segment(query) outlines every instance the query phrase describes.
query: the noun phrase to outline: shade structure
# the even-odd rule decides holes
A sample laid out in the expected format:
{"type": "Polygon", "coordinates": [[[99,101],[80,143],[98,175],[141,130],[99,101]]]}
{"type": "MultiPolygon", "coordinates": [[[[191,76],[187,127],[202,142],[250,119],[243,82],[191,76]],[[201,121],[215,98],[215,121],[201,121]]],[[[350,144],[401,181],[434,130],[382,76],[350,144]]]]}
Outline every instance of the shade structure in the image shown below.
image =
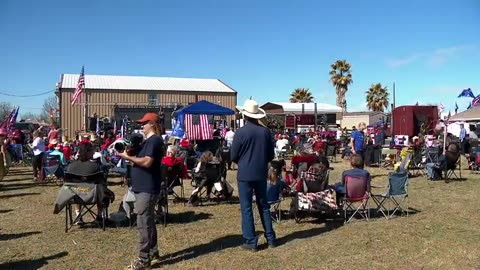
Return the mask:
{"type": "Polygon", "coordinates": [[[190,114],[194,115],[198,114],[217,115],[231,115],[235,114],[235,111],[217,104],[212,103],[205,100],[202,100],[197,102],[174,112],[175,115],[184,114],[190,114]]]}
{"type": "Polygon", "coordinates": [[[449,122],[464,121],[480,121],[480,106],[475,106],[470,109],[454,115],[450,117],[449,122]]]}

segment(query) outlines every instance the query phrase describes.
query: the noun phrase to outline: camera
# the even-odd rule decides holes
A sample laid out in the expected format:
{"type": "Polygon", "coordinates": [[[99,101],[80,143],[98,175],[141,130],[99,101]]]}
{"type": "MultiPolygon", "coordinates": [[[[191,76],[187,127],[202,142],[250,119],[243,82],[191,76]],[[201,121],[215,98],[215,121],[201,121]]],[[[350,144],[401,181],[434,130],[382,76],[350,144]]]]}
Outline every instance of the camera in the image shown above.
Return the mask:
{"type": "Polygon", "coordinates": [[[128,144],[125,150],[129,156],[136,156],[141,151],[143,140],[143,136],[139,134],[132,134],[130,138],[130,144],[128,144]]]}

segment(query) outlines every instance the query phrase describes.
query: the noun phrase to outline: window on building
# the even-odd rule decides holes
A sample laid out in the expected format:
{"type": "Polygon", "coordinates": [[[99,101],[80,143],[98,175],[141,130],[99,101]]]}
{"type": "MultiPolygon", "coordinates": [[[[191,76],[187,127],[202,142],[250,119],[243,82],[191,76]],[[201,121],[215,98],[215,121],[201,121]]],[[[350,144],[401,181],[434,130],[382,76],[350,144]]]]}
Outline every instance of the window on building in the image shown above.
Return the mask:
{"type": "Polygon", "coordinates": [[[157,94],[153,93],[149,93],[148,96],[148,105],[158,105],[158,98],[157,94]]]}

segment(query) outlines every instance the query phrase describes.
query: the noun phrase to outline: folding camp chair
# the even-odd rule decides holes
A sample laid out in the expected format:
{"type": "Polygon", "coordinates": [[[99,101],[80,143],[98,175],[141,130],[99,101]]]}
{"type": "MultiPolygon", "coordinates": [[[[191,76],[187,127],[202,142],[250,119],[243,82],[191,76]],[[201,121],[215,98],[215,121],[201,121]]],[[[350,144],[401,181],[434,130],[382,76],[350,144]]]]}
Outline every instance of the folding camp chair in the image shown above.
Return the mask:
{"type": "Polygon", "coordinates": [[[334,144],[327,144],[326,148],[325,155],[328,159],[329,157],[331,162],[332,161],[335,160],[336,163],[337,159],[336,161],[337,146],[334,144]]]}
{"type": "Polygon", "coordinates": [[[369,179],[360,177],[345,176],[345,196],[341,199],[341,203],[343,207],[345,224],[349,223],[352,219],[357,213],[364,219],[368,221],[369,217],[369,209],[367,209],[367,205],[369,198],[369,179]],[[347,216],[348,212],[349,212],[354,212],[347,216]],[[354,207],[356,203],[358,206],[354,207]]]}
{"type": "Polygon", "coordinates": [[[422,176],[426,175],[425,170],[425,163],[422,162],[422,151],[424,151],[420,148],[416,148],[411,158],[408,168],[409,173],[413,176],[422,176]]]}
{"type": "Polygon", "coordinates": [[[293,156],[291,160],[291,170],[287,172],[287,183],[292,191],[297,189],[298,179],[300,175],[302,167],[306,172],[313,164],[315,164],[317,160],[317,158],[315,154],[311,155],[303,156],[293,156]]]}
{"type": "Polygon", "coordinates": [[[408,173],[405,169],[391,174],[388,179],[389,181],[386,193],[380,194],[371,195],[373,200],[377,206],[377,212],[381,212],[385,218],[389,219],[394,216],[397,211],[404,213],[406,212],[408,218],[408,188],[408,173]],[[392,210],[388,209],[385,204],[389,201],[395,206],[392,210]],[[406,204],[406,208],[401,207],[404,202],[406,204]]]}
{"type": "Polygon", "coordinates": [[[60,184],[62,183],[64,175],[64,169],[62,164],[61,163],[60,156],[58,155],[53,155],[49,154],[44,157],[42,169],[44,182],[54,181],[60,184]]]}
{"type": "Polygon", "coordinates": [[[108,217],[108,207],[110,202],[114,200],[114,195],[100,182],[104,182],[104,174],[100,172],[96,174],[87,176],[83,176],[66,173],[65,177],[66,181],[62,187],[62,189],[67,189],[76,195],[66,203],[66,208],[65,231],[66,233],[75,224],[83,220],[84,217],[91,216],[94,221],[91,222],[99,224],[104,231],[105,229],[105,223],[108,217]],[[79,213],[74,219],[72,209],[74,204],[80,207],[79,213]],[[100,206],[102,211],[97,215],[92,209],[98,205],[100,206]],[[96,222],[101,219],[101,224],[96,222]]]}
{"type": "Polygon", "coordinates": [[[445,181],[454,180],[461,180],[461,157],[460,152],[455,160],[447,160],[447,165],[446,163],[444,175],[445,177],[445,181]],[[458,175],[457,173],[458,170],[458,175]]]}
{"type": "MultiPolygon", "coordinates": [[[[281,203],[283,200],[282,195],[281,197],[280,195],[279,200],[266,202],[269,204],[270,208],[270,216],[272,221],[278,224],[281,222],[281,203]]],[[[256,203],[256,199],[255,196],[253,196],[252,203],[256,205],[257,205],[257,211],[253,211],[255,223],[260,225],[261,219],[259,215],[258,206],[256,203]]]]}
{"type": "Polygon", "coordinates": [[[281,221],[281,205],[282,199],[280,196],[280,199],[276,201],[268,202],[270,206],[270,215],[272,219],[275,223],[280,223],[281,221]]]}
{"type": "Polygon", "coordinates": [[[427,147],[426,150],[425,157],[426,155],[426,163],[438,163],[438,159],[440,156],[441,152],[441,148],[439,147],[427,147]]]}
{"type": "MultiPolygon", "coordinates": [[[[207,187],[212,186],[212,191],[216,182],[222,182],[222,176],[226,175],[226,167],[224,162],[213,161],[206,164],[205,167],[204,173],[201,177],[194,174],[191,182],[193,187],[197,189],[201,185],[202,181],[205,181],[203,187],[207,187]]],[[[203,189],[199,194],[197,193],[199,203],[202,204],[202,200],[201,199],[202,195],[206,193],[208,189],[203,189]]]]}
{"type": "Polygon", "coordinates": [[[183,179],[182,173],[184,164],[183,165],[183,161],[171,166],[169,166],[163,163],[162,164],[162,169],[165,177],[165,181],[167,190],[167,195],[172,195],[176,199],[183,201],[185,206],[185,199],[183,179]],[[175,192],[174,187],[180,187],[180,193],[175,192]]]}

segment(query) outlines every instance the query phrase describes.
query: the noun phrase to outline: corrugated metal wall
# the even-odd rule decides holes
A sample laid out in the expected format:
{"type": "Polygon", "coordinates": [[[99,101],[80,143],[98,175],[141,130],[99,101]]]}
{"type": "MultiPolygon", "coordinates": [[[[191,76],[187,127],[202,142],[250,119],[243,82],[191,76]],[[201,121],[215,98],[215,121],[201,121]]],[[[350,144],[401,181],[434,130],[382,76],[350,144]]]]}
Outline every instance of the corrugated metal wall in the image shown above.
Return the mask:
{"type": "MultiPolygon", "coordinates": [[[[126,105],[148,105],[148,95],[155,92],[149,91],[142,91],[134,90],[130,91],[120,90],[87,90],[88,96],[88,103],[87,112],[90,117],[94,113],[101,117],[105,116],[113,116],[115,104],[119,106],[126,105]]],[[[184,104],[193,103],[203,99],[235,110],[237,103],[237,98],[236,93],[216,93],[194,92],[176,92],[156,91],[159,104],[184,104]]],[[[70,138],[74,136],[76,131],[81,130],[83,125],[83,101],[82,99],[75,105],[71,107],[70,102],[74,89],[61,89],[61,125],[64,130],[64,134],[70,138]]],[[[233,116],[227,116],[227,124],[235,117],[233,116]]]]}

